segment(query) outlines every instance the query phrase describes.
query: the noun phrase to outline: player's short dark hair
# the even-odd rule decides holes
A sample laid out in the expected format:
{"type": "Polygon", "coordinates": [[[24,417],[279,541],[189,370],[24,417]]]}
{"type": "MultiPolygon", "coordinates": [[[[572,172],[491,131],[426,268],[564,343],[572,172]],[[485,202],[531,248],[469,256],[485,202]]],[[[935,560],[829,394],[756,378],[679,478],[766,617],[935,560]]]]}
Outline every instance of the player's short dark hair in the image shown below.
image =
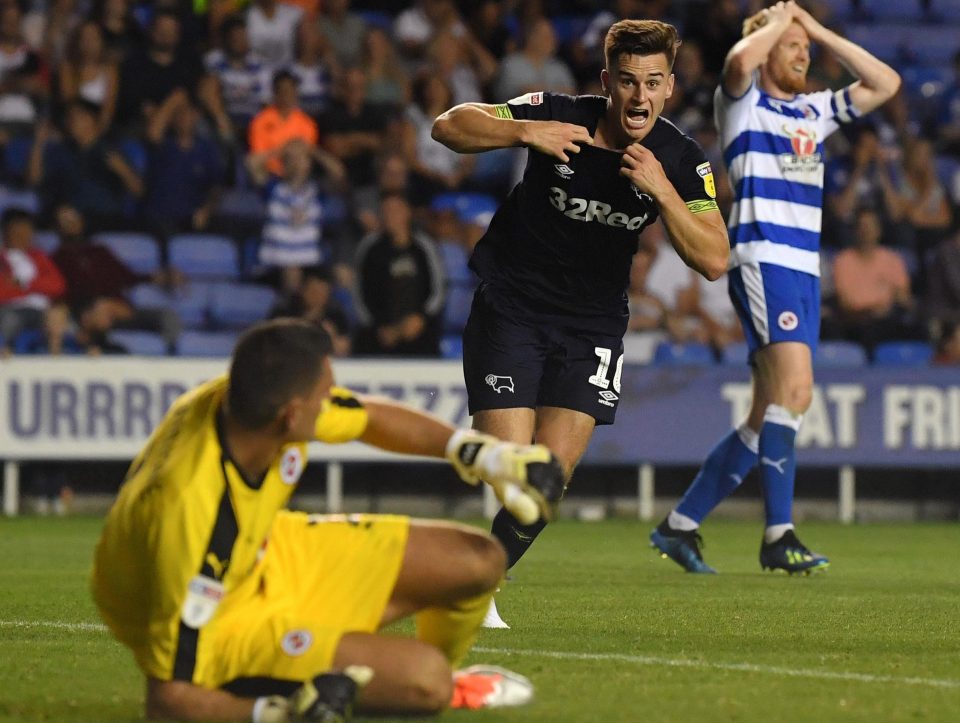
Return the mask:
{"type": "Polygon", "coordinates": [[[19,222],[34,223],[34,217],[28,210],[17,207],[11,207],[4,210],[0,218],[0,229],[5,233],[9,226],[19,222]]]}
{"type": "Polygon", "coordinates": [[[604,45],[605,58],[608,70],[623,54],[644,56],[662,53],[666,55],[668,67],[672,69],[677,49],[681,42],[676,28],[671,24],[655,20],[646,20],[626,19],[614,23],[607,32],[604,45]]]}
{"type": "Polygon", "coordinates": [[[230,369],[227,396],[227,407],[230,417],[247,429],[262,429],[274,421],[283,405],[296,396],[308,393],[318,381],[326,357],[332,353],[332,342],[327,332],[320,327],[298,319],[280,318],[255,324],[242,334],[233,353],[230,369]]]}

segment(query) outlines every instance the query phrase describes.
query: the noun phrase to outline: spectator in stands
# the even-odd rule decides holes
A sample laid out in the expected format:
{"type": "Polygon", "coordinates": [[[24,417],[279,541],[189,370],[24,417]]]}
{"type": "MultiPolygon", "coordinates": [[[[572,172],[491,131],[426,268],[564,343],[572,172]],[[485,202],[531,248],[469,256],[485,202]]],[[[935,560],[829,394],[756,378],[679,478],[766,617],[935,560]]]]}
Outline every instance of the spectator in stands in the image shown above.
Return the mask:
{"type": "Polygon", "coordinates": [[[59,245],[51,258],[66,281],[66,301],[74,308],[80,308],[93,299],[99,299],[104,312],[109,314],[111,325],[118,328],[147,330],[160,333],[172,349],[182,325],[176,311],[171,307],[139,308],[130,303],[129,293],[137,284],[150,283],[170,291],[183,285],[183,275],[176,269],[163,268],[152,274],[139,274],[133,271],[106,246],[91,242],[86,232],[84,218],[76,208],[66,204],[57,208],[55,214],[55,229],[59,237],[59,245]]]}
{"type": "Polygon", "coordinates": [[[22,10],[17,2],[7,2],[0,6],[0,129],[15,133],[25,133],[37,120],[39,110],[46,98],[48,93],[40,57],[26,43],[21,32],[22,10]]]}
{"type": "Polygon", "coordinates": [[[364,34],[367,29],[367,25],[363,18],[350,10],[350,0],[324,0],[318,22],[318,26],[332,49],[338,66],[341,69],[360,64],[363,45],[364,34]]]}
{"type": "Polygon", "coordinates": [[[867,206],[878,213],[887,232],[886,241],[892,245],[896,244],[898,233],[893,223],[887,223],[889,216],[887,205],[893,185],[893,173],[888,155],[881,148],[875,128],[868,124],[862,124],[857,128],[850,155],[827,162],[825,190],[826,204],[836,223],[832,236],[836,245],[837,240],[851,237],[854,233],[856,210],[867,206]]]}
{"type": "Polygon", "coordinates": [[[377,185],[355,190],[352,195],[355,218],[363,234],[381,230],[382,226],[379,214],[382,197],[398,193],[409,200],[410,180],[410,170],[404,155],[398,151],[391,151],[377,158],[377,185]]]}
{"type": "Polygon", "coordinates": [[[133,14],[132,2],[128,0],[94,0],[90,18],[99,24],[103,29],[108,50],[116,62],[121,64],[134,49],[142,48],[146,40],[144,32],[133,14]]]}
{"type": "Polygon", "coordinates": [[[11,341],[22,329],[37,328],[42,324],[44,311],[65,293],[65,283],[63,277],[51,259],[42,251],[34,247],[34,221],[32,215],[21,209],[11,208],[4,211],[0,219],[0,232],[4,244],[0,249],[0,338],[11,341]]]}
{"type": "Polygon", "coordinates": [[[88,20],[79,25],[71,35],[66,54],[58,69],[58,100],[61,106],[65,106],[75,99],[81,99],[99,107],[98,130],[102,135],[108,132],[112,124],[116,108],[119,79],[117,64],[106,50],[102,29],[97,23],[88,20]]]}
{"type": "Polygon", "coordinates": [[[541,91],[551,91],[572,94],[576,93],[576,83],[571,70],[564,61],[557,57],[557,43],[556,34],[551,22],[544,17],[532,23],[526,32],[522,49],[507,56],[501,63],[498,80],[495,85],[494,98],[497,102],[502,102],[530,92],[541,91]]]}
{"type": "Polygon", "coordinates": [[[146,47],[133,48],[121,67],[117,119],[119,126],[128,130],[142,130],[142,124],[146,123],[169,96],[178,89],[194,92],[203,73],[202,64],[193,49],[181,44],[181,24],[177,14],[166,10],[158,10],[154,15],[150,25],[149,39],[146,47]]]}
{"type": "Polygon", "coordinates": [[[256,56],[270,68],[276,70],[289,65],[294,60],[295,32],[303,17],[303,12],[301,8],[274,0],[255,0],[247,12],[247,26],[252,50],[256,56]]]}
{"type": "Polygon", "coordinates": [[[206,230],[215,211],[222,189],[224,171],[218,150],[209,139],[199,134],[200,113],[185,91],[177,89],[163,102],[148,123],[146,138],[149,145],[144,213],[150,228],[163,237],[179,232],[206,230]]]}
{"type": "Polygon", "coordinates": [[[346,313],[333,297],[334,277],[328,266],[314,266],[304,269],[299,287],[293,295],[277,304],[270,312],[269,318],[284,317],[294,317],[301,318],[323,327],[331,337],[334,356],[341,357],[349,356],[351,348],[350,327],[348,318],[346,313]]]}
{"type": "Polygon", "coordinates": [[[206,71],[216,78],[221,99],[233,127],[235,138],[246,139],[250,122],[269,96],[270,73],[265,64],[251,52],[244,16],[233,15],[226,18],[220,26],[221,47],[208,52],[204,59],[206,71]]]}
{"type": "Polygon", "coordinates": [[[265,166],[273,157],[268,154],[251,156],[250,170],[252,179],[265,186],[267,214],[259,250],[259,264],[277,272],[279,276],[277,284],[282,293],[290,294],[300,287],[303,268],[331,261],[332,252],[328,244],[321,244],[322,234],[323,206],[318,185],[312,178],[313,164],[317,162],[335,183],[343,182],[345,172],[339,160],[321,149],[309,146],[301,140],[295,139],[285,144],[278,154],[283,167],[282,178],[271,182],[265,166]]]}
{"type": "Polygon", "coordinates": [[[696,275],[692,304],[692,314],[699,319],[705,333],[705,340],[714,350],[719,357],[725,348],[731,344],[744,340],[744,334],[735,309],[730,299],[725,278],[714,281],[709,281],[700,275],[696,275]]]}
{"type": "Polygon", "coordinates": [[[648,294],[658,300],[664,312],[661,324],[671,341],[705,343],[709,340],[696,303],[697,296],[696,273],[686,266],[672,248],[666,236],[662,223],[658,222],[646,228],[639,242],[651,259],[644,286],[648,294]]]}
{"type": "Polygon", "coordinates": [[[939,117],[938,136],[942,144],[944,151],[955,156],[960,156],[960,49],[953,56],[952,66],[955,77],[945,90],[941,98],[939,117]]]}
{"type": "Polygon", "coordinates": [[[903,171],[896,188],[889,193],[888,206],[892,222],[904,222],[909,234],[909,239],[917,255],[919,263],[918,283],[922,290],[925,286],[927,272],[926,255],[947,237],[952,221],[952,214],[947,194],[937,175],[932,145],[929,140],[913,138],[908,142],[904,151],[903,171]]]}
{"type": "Polygon", "coordinates": [[[453,105],[450,87],[441,77],[430,71],[424,71],[414,79],[412,91],[413,102],[405,109],[403,127],[403,153],[412,174],[409,198],[414,207],[421,208],[428,206],[434,196],[441,192],[457,190],[469,176],[475,164],[475,156],[457,153],[432,138],[432,127],[435,119],[453,105]]]}
{"type": "Polygon", "coordinates": [[[628,301],[629,317],[627,331],[624,337],[624,359],[629,362],[646,363],[652,359],[656,346],[667,338],[666,328],[667,309],[660,298],[647,289],[647,279],[653,259],[653,253],[647,247],[641,247],[633,257],[631,265],[628,292],[628,301]]]}
{"type": "Polygon", "coordinates": [[[683,42],[677,51],[674,69],[675,82],[672,95],[665,104],[664,113],[687,134],[691,135],[708,125],[713,127],[713,97],[717,81],[709,79],[704,68],[701,48],[694,42],[683,42]]]}
{"type": "Polygon", "coordinates": [[[447,82],[453,94],[453,103],[480,102],[484,100],[483,87],[487,87],[494,79],[498,70],[497,60],[466,31],[458,37],[450,30],[445,29],[437,33],[431,41],[428,50],[429,70],[447,82]]]}
{"type": "Polygon", "coordinates": [[[368,235],[359,245],[355,265],[358,280],[356,301],[358,315],[363,326],[354,342],[357,354],[439,356],[439,316],[443,309],[445,284],[442,263],[431,239],[414,230],[410,206],[404,198],[398,195],[384,197],[381,206],[384,231],[368,235]]]}
{"type": "Polygon", "coordinates": [[[949,324],[960,325],[960,232],[955,232],[951,237],[941,243],[935,253],[934,259],[928,271],[925,305],[927,316],[934,323],[945,326],[949,324]]]}
{"type": "Polygon", "coordinates": [[[825,324],[823,336],[856,340],[870,350],[878,343],[889,339],[908,338],[917,335],[912,316],[915,304],[911,292],[909,275],[903,259],[898,253],[880,245],[882,231],[880,215],[868,206],[857,210],[853,246],[840,251],[834,259],[833,276],[837,302],[836,314],[833,320],[834,330],[825,324]]]}
{"type": "Polygon", "coordinates": [[[12,342],[12,352],[16,354],[40,354],[56,356],[65,355],[79,355],[87,352],[76,336],[68,303],[61,301],[53,302],[44,312],[42,327],[22,330],[12,342]]]}
{"type": "Polygon", "coordinates": [[[506,10],[504,0],[478,0],[472,3],[473,7],[468,16],[468,26],[474,37],[495,59],[499,59],[516,50],[516,44],[505,20],[506,10]]]}
{"type": "Polygon", "coordinates": [[[43,4],[35,3],[25,16],[21,25],[24,38],[28,46],[36,50],[51,67],[56,67],[63,59],[67,50],[69,39],[82,19],[77,0],[51,0],[43,4]]]}
{"type": "Polygon", "coordinates": [[[391,144],[387,135],[390,119],[386,118],[381,109],[366,101],[366,76],[361,67],[353,67],[345,71],[337,88],[337,93],[328,110],[321,118],[320,125],[323,130],[326,148],[343,162],[346,167],[349,181],[357,189],[375,184],[375,158],[391,144]]]}
{"type": "Polygon", "coordinates": [[[301,23],[296,31],[295,58],[289,69],[298,80],[299,107],[314,119],[318,118],[327,108],[331,91],[331,72],[326,58],[333,55],[327,49],[324,37],[314,23],[301,23]]]}
{"type": "Polygon", "coordinates": [[[684,41],[696,42],[703,51],[704,71],[713,79],[718,79],[723,68],[727,51],[741,39],[742,22],[744,18],[738,0],[711,0],[704,2],[690,2],[685,5],[684,41]]]}
{"type": "Polygon", "coordinates": [[[410,79],[400,63],[389,35],[382,28],[370,27],[364,35],[362,66],[367,79],[365,100],[372,105],[383,108],[388,113],[397,111],[409,102],[410,92],[410,79]]]}
{"type": "Polygon", "coordinates": [[[111,300],[102,298],[93,298],[84,301],[76,308],[74,313],[77,323],[76,339],[83,347],[86,354],[97,356],[102,355],[113,355],[130,353],[126,347],[109,339],[109,332],[114,326],[111,300]]]}
{"type": "MultiPolygon", "coordinates": [[[[613,23],[623,19],[644,17],[642,10],[643,0],[613,0],[609,8],[605,7],[597,12],[591,19],[581,36],[573,40],[570,50],[572,69],[575,75],[580,93],[602,93],[599,75],[604,66],[602,59],[604,57],[603,46],[607,32],[613,23]]],[[[658,18],[655,14],[645,17],[658,18]]]]}
{"type": "MultiPolygon", "coordinates": [[[[297,78],[288,70],[282,70],[275,73],[272,80],[273,102],[258,113],[250,124],[249,133],[249,147],[248,168],[253,157],[279,151],[289,140],[298,139],[303,141],[310,147],[316,146],[318,141],[318,131],[316,122],[299,107],[298,84],[297,78]]],[[[267,170],[278,177],[282,171],[282,165],[278,155],[267,158],[267,170]]]]}
{"type": "Polygon", "coordinates": [[[413,6],[401,11],[396,17],[393,27],[393,36],[397,43],[401,56],[411,63],[416,63],[424,58],[431,41],[439,32],[447,30],[453,33],[455,38],[460,38],[468,31],[460,18],[453,0],[417,0],[413,6]]]}
{"type": "Polygon", "coordinates": [[[143,181],[117,149],[106,141],[98,129],[99,109],[86,101],[74,100],[66,109],[66,136],[62,142],[48,142],[52,132],[51,124],[44,122],[38,125],[30,155],[27,177],[28,185],[39,190],[44,207],[49,209],[63,202],[70,202],[82,212],[93,230],[122,226],[128,199],[141,197],[143,193],[143,181]]]}
{"type": "Polygon", "coordinates": [[[960,323],[946,325],[937,341],[935,353],[931,363],[937,366],[955,365],[960,365],[960,323]]]}

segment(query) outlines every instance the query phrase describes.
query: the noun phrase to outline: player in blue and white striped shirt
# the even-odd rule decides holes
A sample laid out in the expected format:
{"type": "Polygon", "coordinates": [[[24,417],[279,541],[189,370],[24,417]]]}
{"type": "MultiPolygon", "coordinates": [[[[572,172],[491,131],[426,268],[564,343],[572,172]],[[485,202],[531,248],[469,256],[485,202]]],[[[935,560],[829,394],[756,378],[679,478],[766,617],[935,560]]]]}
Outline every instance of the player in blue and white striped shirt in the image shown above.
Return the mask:
{"type": "Polygon", "coordinates": [[[779,2],[744,21],[744,37],[729,51],[715,98],[716,121],[735,197],[728,224],[731,245],[729,291],[739,314],[750,350],[754,394],[748,419],[718,442],[680,503],[651,535],[652,545],[691,572],[715,572],[701,559],[698,526],[710,511],[736,488],[759,462],[767,523],[759,557],[762,568],[804,573],[830,564],[824,556],[811,552],[797,539],[792,520],[796,433],[813,394],[812,356],[818,341],[820,314],[819,255],[824,171],[823,140],[840,126],[880,106],[899,89],[899,74],[865,50],[828,30],[794,2],[779,2]],[[859,80],[841,90],[804,93],[812,40],[834,54],[859,80]]]}

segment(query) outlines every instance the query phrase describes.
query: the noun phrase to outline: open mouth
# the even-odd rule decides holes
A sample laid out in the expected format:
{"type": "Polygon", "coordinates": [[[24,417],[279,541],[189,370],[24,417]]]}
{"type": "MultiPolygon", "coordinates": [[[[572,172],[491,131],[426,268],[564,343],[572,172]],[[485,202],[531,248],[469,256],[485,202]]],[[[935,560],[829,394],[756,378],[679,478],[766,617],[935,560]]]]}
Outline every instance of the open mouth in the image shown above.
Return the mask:
{"type": "Polygon", "coordinates": [[[639,129],[644,127],[649,119],[650,113],[648,109],[644,108],[631,108],[626,111],[626,123],[629,129],[639,129]]]}

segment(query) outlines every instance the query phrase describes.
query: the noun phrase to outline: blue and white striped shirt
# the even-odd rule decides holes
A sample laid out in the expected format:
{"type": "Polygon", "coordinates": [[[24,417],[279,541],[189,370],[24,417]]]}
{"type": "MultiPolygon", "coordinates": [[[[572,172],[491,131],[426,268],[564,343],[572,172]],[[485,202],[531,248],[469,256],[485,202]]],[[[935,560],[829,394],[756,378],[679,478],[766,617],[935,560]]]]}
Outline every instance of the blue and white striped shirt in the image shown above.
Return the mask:
{"type": "Polygon", "coordinates": [[[323,209],[316,184],[312,180],[295,189],[283,181],[279,181],[268,191],[267,204],[267,219],[263,229],[259,258],[260,263],[267,266],[307,266],[319,264],[324,259],[320,244],[323,209]]]}
{"type": "Polygon", "coordinates": [[[819,255],[824,179],[824,140],[842,124],[860,117],[850,100],[849,89],[798,94],[791,100],[775,99],[759,89],[755,78],[748,91],[740,98],[732,98],[719,86],[715,93],[715,117],[725,161],[735,197],[728,222],[731,247],[730,268],[747,263],[768,263],[819,276],[819,255]]]}

